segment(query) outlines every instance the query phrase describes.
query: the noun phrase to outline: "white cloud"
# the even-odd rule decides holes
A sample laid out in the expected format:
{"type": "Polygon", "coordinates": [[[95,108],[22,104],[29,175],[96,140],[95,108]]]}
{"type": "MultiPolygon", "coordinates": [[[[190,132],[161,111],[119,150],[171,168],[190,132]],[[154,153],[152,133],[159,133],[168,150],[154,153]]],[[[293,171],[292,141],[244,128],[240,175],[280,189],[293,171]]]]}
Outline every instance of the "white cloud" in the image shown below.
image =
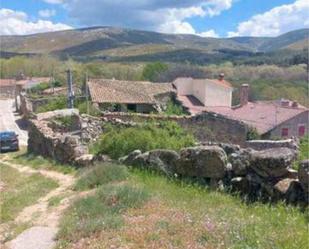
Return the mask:
{"type": "Polygon", "coordinates": [[[69,15],[82,26],[94,26],[99,25],[116,26],[139,29],[146,30],[150,30],[168,33],[175,33],[198,34],[194,28],[190,23],[188,19],[195,17],[213,17],[230,8],[235,0],[129,0],[88,0],[86,5],[84,0],[63,0],[69,15]]]}
{"type": "Polygon", "coordinates": [[[0,35],[21,35],[37,33],[53,31],[70,29],[73,28],[65,24],[59,23],[53,23],[49,21],[41,20],[34,22],[29,21],[26,13],[20,11],[16,11],[9,9],[0,9],[0,35]]]}
{"type": "Polygon", "coordinates": [[[45,10],[40,10],[38,13],[40,17],[45,18],[49,18],[55,15],[56,13],[56,11],[52,9],[43,9],[45,10]]]}
{"type": "Polygon", "coordinates": [[[236,32],[228,32],[228,37],[235,36],[276,36],[289,31],[301,28],[309,27],[309,0],[297,0],[291,4],[282,5],[274,8],[264,13],[256,15],[252,17],[247,21],[240,23],[237,28],[236,32]]]}
{"type": "Polygon", "coordinates": [[[210,29],[210,30],[199,33],[196,34],[200,36],[203,37],[210,37],[217,38],[220,36],[212,29],[210,29]]]}
{"type": "Polygon", "coordinates": [[[65,2],[65,0],[42,0],[45,2],[51,4],[61,4],[65,2]]]}

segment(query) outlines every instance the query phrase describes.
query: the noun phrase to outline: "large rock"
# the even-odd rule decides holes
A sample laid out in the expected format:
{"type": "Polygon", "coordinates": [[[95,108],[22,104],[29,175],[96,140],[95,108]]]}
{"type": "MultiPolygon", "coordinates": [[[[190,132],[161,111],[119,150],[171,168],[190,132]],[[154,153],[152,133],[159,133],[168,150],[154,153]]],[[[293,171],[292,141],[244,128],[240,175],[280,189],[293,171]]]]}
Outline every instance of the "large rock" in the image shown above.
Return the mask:
{"type": "Polygon", "coordinates": [[[184,176],[192,177],[213,178],[219,179],[224,177],[227,170],[227,156],[224,150],[218,146],[199,146],[197,147],[192,147],[181,150],[180,154],[180,158],[177,163],[176,172],[178,174],[184,176]]]}
{"type": "Polygon", "coordinates": [[[298,150],[299,149],[298,142],[296,139],[287,139],[285,140],[251,140],[246,142],[246,146],[255,150],[263,150],[276,148],[280,148],[284,147],[289,148],[294,150],[298,150]]]}
{"type": "Polygon", "coordinates": [[[249,166],[250,166],[250,150],[242,149],[238,151],[231,154],[230,153],[229,159],[228,159],[232,166],[232,171],[234,175],[239,176],[244,176],[247,174],[249,166]]]}
{"type": "Polygon", "coordinates": [[[134,151],[127,156],[119,160],[124,164],[133,166],[141,168],[145,168],[157,171],[158,172],[163,173],[167,175],[173,175],[175,172],[176,163],[179,159],[180,158],[178,153],[174,151],[170,150],[158,149],[157,150],[153,150],[145,153],[142,153],[138,150],[134,151]]]}
{"type": "Polygon", "coordinates": [[[309,159],[302,161],[299,166],[298,173],[298,177],[301,184],[306,193],[308,193],[309,191],[309,159]]]}
{"type": "Polygon", "coordinates": [[[93,165],[94,159],[94,155],[90,154],[85,154],[75,159],[75,163],[76,165],[84,167],[87,166],[93,165]]]}
{"type": "Polygon", "coordinates": [[[287,148],[273,148],[275,149],[270,149],[259,151],[253,151],[251,154],[250,167],[259,175],[266,178],[271,177],[282,177],[288,174],[288,170],[291,166],[292,163],[295,158],[296,154],[294,150],[287,148]]]}
{"type": "Polygon", "coordinates": [[[304,203],[306,199],[304,191],[299,181],[290,178],[286,178],[282,180],[281,180],[275,184],[274,189],[274,196],[275,200],[282,199],[291,204],[304,203]]]}

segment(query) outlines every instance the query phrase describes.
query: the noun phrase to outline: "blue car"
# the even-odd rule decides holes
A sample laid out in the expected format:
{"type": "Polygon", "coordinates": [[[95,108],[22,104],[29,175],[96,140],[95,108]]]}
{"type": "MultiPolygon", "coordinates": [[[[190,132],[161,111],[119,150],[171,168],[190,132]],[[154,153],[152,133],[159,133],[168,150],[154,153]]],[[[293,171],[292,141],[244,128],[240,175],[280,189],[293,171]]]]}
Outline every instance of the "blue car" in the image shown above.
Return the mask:
{"type": "Polygon", "coordinates": [[[0,152],[11,151],[18,151],[19,149],[19,145],[18,136],[15,132],[9,131],[3,131],[5,132],[0,132],[0,152]]]}

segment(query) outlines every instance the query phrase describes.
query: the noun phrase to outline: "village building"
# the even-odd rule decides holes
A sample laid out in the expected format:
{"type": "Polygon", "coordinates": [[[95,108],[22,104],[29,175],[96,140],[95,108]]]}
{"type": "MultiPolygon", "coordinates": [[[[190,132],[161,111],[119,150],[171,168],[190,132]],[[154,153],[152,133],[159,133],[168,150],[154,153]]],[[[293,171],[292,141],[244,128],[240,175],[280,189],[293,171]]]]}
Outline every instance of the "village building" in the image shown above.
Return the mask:
{"type": "Polygon", "coordinates": [[[219,79],[204,79],[182,78],[177,78],[173,83],[177,90],[177,95],[179,100],[185,104],[183,105],[190,107],[189,109],[194,113],[198,113],[206,106],[215,106],[232,107],[232,96],[233,88],[231,84],[224,79],[224,74],[220,74],[219,79]]]}
{"type": "Polygon", "coordinates": [[[12,97],[19,95],[22,90],[28,89],[41,83],[50,81],[50,77],[24,77],[22,78],[18,77],[15,79],[0,79],[0,94],[1,96],[12,97]]]}
{"type": "Polygon", "coordinates": [[[97,106],[100,109],[106,111],[132,112],[145,113],[158,112],[162,111],[170,100],[176,96],[174,86],[170,83],[156,83],[136,81],[123,81],[111,79],[93,79],[87,82],[89,93],[93,104],[97,106]]]}
{"type": "Polygon", "coordinates": [[[192,115],[204,112],[211,112],[219,114],[231,119],[241,121],[256,129],[259,134],[265,139],[270,138],[302,137],[308,134],[308,123],[309,117],[307,108],[294,101],[281,99],[282,100],[249,102],[249,84],[243,84],[240,89],[240,104],[236,106],[232,106],[232,93],[233,89],[230,83],[224,80],[223,75],[218,80],[183,78],[175,79],[174,84],[177,90],[178,98],[192,115]]]}

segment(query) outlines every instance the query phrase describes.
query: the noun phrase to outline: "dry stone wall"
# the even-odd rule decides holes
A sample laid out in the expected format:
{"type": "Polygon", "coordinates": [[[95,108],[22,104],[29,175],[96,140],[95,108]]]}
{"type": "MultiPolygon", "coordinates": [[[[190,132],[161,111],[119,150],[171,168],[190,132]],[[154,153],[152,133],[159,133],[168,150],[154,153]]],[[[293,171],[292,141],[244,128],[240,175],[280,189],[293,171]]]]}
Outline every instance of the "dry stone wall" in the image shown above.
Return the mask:
{"type": "Polygon", "coordinates": [[[228,189],[245,196],[249,200],[261,200],[274,201],[283,200],[291,204],[295,204],[308,205],[308,181],[309,173],[308,160],[304,161],[300,164],[298,172],[292,169],[292,165],[297,155],[297,151],[293,149],[284,147],[262,150],[258,151],[250,149],[242,149],[236,146],[227,146],[223,144],[219,145],[213,145],[192,147],[182,149],[179,153],[171,150],[154,150],[143,153],[138,150],[133,152],[127,156],[119,159],[120,162],[130,166],[148,169],[170,176],[198,179],[210,184],[210,186],[228,189]]]}
{"type": "Polygon", "coordinates": [[[45,157],[51,158],[61,163],[75,163],[76,159],[84,155],[88,154],[88,148],[81,141],[80,133],[76,131],[72,133],[71,132],[65,133],[61,132],[58,128],[54,127],[52,120],[62,117],[74,117],[77,123],[79,119],[78,110],[74,109],[66,109],[64,110],[60,110],[38,114],[35,118],[30,120],[29,130],[28,149],[29,152],[41,155],[45,157]]]}
{"type": "Polygon", "coordinates": [[[227,118],[221,115],[206,112],[198,115],[192,116],[175,116],[157,115],[141,114],[119,113],[107,113],[103,114],[103,118],[110,121],[115,120],[121,120],[124,122],[132,122],[155,121],[175,121],[182,127],[186,130],[192,133],[198,141],[203,142],[211,141],[214,142],[221,142],[238,144],[242,146],[246,145],[247,134],[249,127],[245,123],[227,118]]]}

